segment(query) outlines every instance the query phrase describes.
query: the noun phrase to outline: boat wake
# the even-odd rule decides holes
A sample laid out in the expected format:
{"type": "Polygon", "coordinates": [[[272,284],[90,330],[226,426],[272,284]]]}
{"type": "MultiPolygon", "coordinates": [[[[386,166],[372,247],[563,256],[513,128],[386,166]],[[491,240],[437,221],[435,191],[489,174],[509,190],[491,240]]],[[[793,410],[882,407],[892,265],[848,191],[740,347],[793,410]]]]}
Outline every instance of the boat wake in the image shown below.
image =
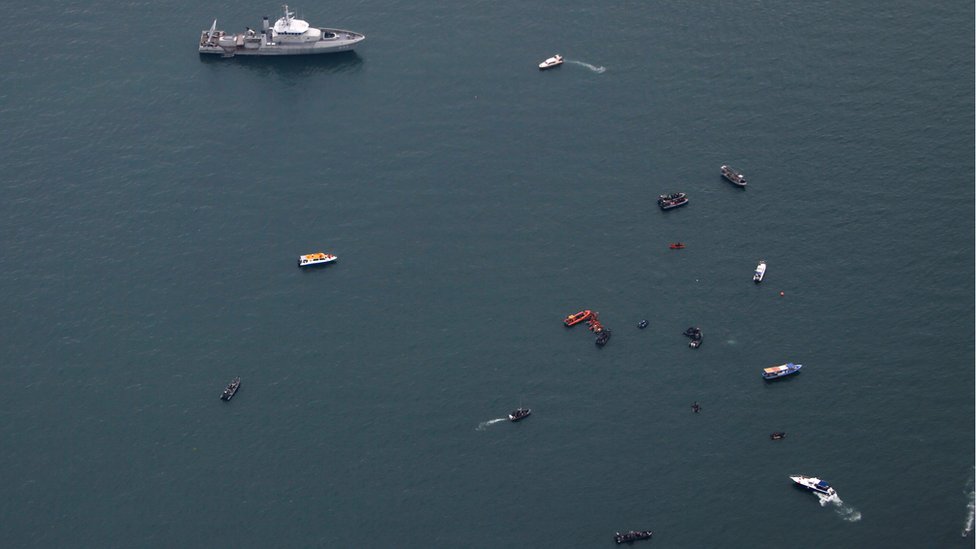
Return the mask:
{"type": "Polygon", "coordinates": [[[598,74],[602,74],[606,71],[606,67],[601,66],[597,66],[587,63],[581,61],[573,60],[566,60],[566,62],[578,65],[585,67],[598,74]]]}
{"type": "Polygon", "coordinates": [[[862,514],[853,507],[843,502],[836,493],[833,495],[829,496],[817,493],[822,507],[826,507],[829,503],[834,506],[837,513],[843,520],[850,522],[856,522],[861,520],[862,514]]]}
{"type": "Polygon", "coordinates": [[[509,420],[507,417],[503,417],[481,422],[476,428],[477,431],[482,431],[486,430],[488,426],[501,422],[509,420]]]}
{"type": "Polygon", "coordinates": [[[976,490],[973,485],[973,477],[970,476],[967,497],[967,515],[965,524],[962,533],[962,537],[967,537],[972,534],[974,523],[974,514],[976,514],[976,490]]]}

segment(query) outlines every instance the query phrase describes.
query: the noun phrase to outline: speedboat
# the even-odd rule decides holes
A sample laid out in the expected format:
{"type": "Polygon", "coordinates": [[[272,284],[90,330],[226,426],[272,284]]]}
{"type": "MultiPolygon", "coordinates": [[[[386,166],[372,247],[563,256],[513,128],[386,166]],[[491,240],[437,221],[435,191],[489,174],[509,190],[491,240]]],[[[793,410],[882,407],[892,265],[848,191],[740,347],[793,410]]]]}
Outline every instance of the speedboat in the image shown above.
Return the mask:
{"type": "Polygon", "coordinates": [[[532,413],[531,409],[527,408],[521,408],[521,407],[509,413],[508,419],[512,422],[516,422],[527,417],[532,413]]]}
{"type": "Polygon", "coordinates": [[[234,397],[240,386],[241,381],[241,377],[234,377],[228,385],[223,392],[220,398],[221,400],[228,401],[234,397]]]}
{"type": "Polygon", "coordinates": [[[326,264],[334,262],[338,259],[335,255],[322,252],[301,255],[298,260],[298,265],[301,267],[326,264]]]}
{"type": "Polygon", "coordinates": [[[766,264],[765,260],[760,260],[760,261],[756,268],[754,275],[754,282],[758,284],[763,281],[764,275],[766,271],[766,264]]]}
{"type": "Polygon", "coordinates": [[[809,477],[801,475],[794,475],[789,478],[797,485],[811,491],[829,496],[833,496],[836,495],[836,491],[828,483],[828,482],[816,477],[809,477]]]}
{"type": "Polygon", "coordinates": [[[543,70],[555,67],[563,64],[564,60],[562,56],[557,54],[542,62],[538,65],[540,70],[543,70]]]}
{"type": "Polygon", "coordinates": [[[685,244],[681,242],[675,242],[677,243],[673,243],[669,244],[669,248],[673,250],[676,249],[683,249],[685,248],[685,244]]]}
{"type": "Polygon", "coordinates": [[[747,184],[746,179],[743,174],[733,167],[724,164],[721,168],[722,176],[734,184],[740,187],[745,187],[747,184]]]}
{"type": "Polygon", "coordinates": [[[596,339],[595,344],[600,347],[604,346],[609,340],[611,336],[611,331],[607,329],[603,329],[599,331],[596,339]]]}
{"type": "Polygon", "coordinates": [[[784,432],[774,432],[770,434],[771,441],[772,440],[780,440],[786,437],[786,433],[784,432]]]}
{"type": "Polygon", "coordinates": [[[652,531],[631,531],[624,533],[616,532],[614,538],[617,544],[633,542],[634,541],[646,539],[650,539],[653,535],[652,531]]]}
{"type": "Polygon", "coordinates": [[[577,313],[567,316],[563,323],[568,327],[573,326],[592,317],[592,310],[584,310],[577,313]]]}
{"type": "Polygon", "coordinates": [[[802,364],[787,363],[785,364],[772,367],[764,368],[762,373],[762,377],[767,380],[772,380],[776,379],[797,373],[801,370],[802,364]]]}

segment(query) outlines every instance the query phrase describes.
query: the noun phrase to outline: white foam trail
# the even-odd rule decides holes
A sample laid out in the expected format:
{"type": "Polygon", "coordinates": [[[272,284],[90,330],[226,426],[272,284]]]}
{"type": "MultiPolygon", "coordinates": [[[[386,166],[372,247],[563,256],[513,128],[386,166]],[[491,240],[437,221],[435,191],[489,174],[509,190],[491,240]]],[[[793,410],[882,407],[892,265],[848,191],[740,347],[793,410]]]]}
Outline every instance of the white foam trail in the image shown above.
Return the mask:
{"type": "Polygon", "coordinates": [[[823,494],[817,493],[818,498],[819,497],[821,506],[825,507],[829,504],[833,504],[838,515],[844,520],[850,522],[856,522],[861,520],[862,514],[857,510],[851,506],[844,503],[836,493],[830,497],[823,494]]]}
{"type": "Polygon", "coordinates": [[[498,418],[482,422],[477,426],[476,430],[480,431],[484,431],[489,426],[501,422],[508,420],[507,416],[502,418],[498,418]]]}
{"type": "Polygon", "coordinates": [[[597,66],[587,63],[581,61],[573,60],[566,60],[566,62],[586,67],[587,68],[596,73],[601,74],[606,71],[606,67],[601,66],[597,66]]]}
{"type": "Polygon", "coordinates": [[[973,531],[974,521],[974,514],[976,514],[976,490],[974,490],[972,477],[971,476],[967,496],[968,501],[967,504],[967,516],[965,525],[961,535],[965,537],[969,536],[973,531]]]}

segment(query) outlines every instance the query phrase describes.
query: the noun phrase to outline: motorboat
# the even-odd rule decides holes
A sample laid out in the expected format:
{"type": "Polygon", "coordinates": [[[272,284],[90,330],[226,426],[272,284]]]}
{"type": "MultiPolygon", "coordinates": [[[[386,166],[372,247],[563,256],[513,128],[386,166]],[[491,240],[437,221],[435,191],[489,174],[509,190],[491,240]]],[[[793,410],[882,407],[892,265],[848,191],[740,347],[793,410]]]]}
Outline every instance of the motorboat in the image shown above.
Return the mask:
{"type": "Polygon", "coordinates": [[[740,187],[746,187],[747,183],[746,179],[740,171],[728,165],[723,165],[721,168],[721,173],[723,177],[732,183],[740,187]]]}
{"type": "Polygon", "coordinates": [[[802,364],[787,363],[787,364],[764,368],[762,373],[762,377],[767,380],[772,380],[798,373],[802,369],[802,364]]]}
{"type": "Polygon", "coordinates": [[[298,264],[300,267],[304,267],[327,264],[337,261],[337,256],[321,252],[301,255],[298,260],[298,264]]]}
{"type": "Polygon", "coordinates": [[[631,531],[624,533],[617,532],[614,537],[616,544],[628,543],[639,540],[650,539],[653,535],[652,531],[631,531]]]}
{"type": "Polygon", "coordinates": [[[645,318],[638,323],[638,327],[639,329],[643,329],[647,327],[649,323],[645,318]]]}
{"type": "Polygon", "coordinates": [[[598,334],[595,343],[598,347],[603,347],[609,340],[611,336],[611,331],[608,329],[602,329],[598,334]]]}
{"type": "Polygon", "coordinates": [[[756,268],[754,275],[754,282],[758,284],[763,280],[766,270],[767,266],[765,260],[760,260],[760,261],[756,268]]]}
{"type": "Polygon", "coordinates": [[[579,323],[587,320],[591,318],[593,314],[591,310],[583,310],[572,315],[568,315],[564,321],[564,324],[568,327],[573,326],[579,323]]]}
{"type": "Polygon", "coordinates": [[[235,377],[227,386],[223,392],[220,398],[221,400],[228,401],[232,399],[240,387],[241,381],[241,377],[235,377]]]}
{"type": "Polygon", "coordinates": [[[677,242],[669,244],[669,248],[673,250],[678,249],[683,249],[685,248],[685,244],[681,242],[677,242]]]}
{"type": "Polygon", "coordinates": [[[770,439],[773,440],[780,440],[786,437],[786,433],[784,432],[774,432],[770,434],[770,439]]]}
{"type": "Polygon", "coordinates": [[[790,478],[796,485],[811,491],[828,496],[832,496],[836,495],[836,491],[830,486],[828,482],[816,477],[809,477],[801,475],[790,476],[790,478]]]}
{"type": "Polygon", "coordinates": [[[544,61],[538,64],[539,70],[543,70],[555,67],[563,64],[564,60],[562,56],[557,54],[552,57],[548,58],[544,61]]]}
{"type": "Polygon", "coordinates": [[[532,410],[528,408],[521,408],[521,407],[511,412],[510,412],[508,417],[511,422],[516,422],[529,416],[532,412],[532,410]]]}
{"type": "Polygon", "coordinates": [[[658,199],[658,205],[663,210],[667,210],[688,204],[689,200],[685,193],[673,193],[666,195],[660,195],[658,199]]]}

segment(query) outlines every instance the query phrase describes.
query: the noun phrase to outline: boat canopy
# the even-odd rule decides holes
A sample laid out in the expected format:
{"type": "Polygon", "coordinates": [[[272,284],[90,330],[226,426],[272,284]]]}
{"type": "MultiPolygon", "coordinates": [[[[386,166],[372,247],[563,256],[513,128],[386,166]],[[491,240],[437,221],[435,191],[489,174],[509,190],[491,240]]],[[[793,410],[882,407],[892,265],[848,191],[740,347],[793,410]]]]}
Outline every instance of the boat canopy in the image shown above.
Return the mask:
{"type": "Polygon", "coordinates": [[[779,366],[778,366],[766,368],[763,370],[767,373],[774,373],[783,371],[788,369],[788,365],[781,365],[779,366]]]}

